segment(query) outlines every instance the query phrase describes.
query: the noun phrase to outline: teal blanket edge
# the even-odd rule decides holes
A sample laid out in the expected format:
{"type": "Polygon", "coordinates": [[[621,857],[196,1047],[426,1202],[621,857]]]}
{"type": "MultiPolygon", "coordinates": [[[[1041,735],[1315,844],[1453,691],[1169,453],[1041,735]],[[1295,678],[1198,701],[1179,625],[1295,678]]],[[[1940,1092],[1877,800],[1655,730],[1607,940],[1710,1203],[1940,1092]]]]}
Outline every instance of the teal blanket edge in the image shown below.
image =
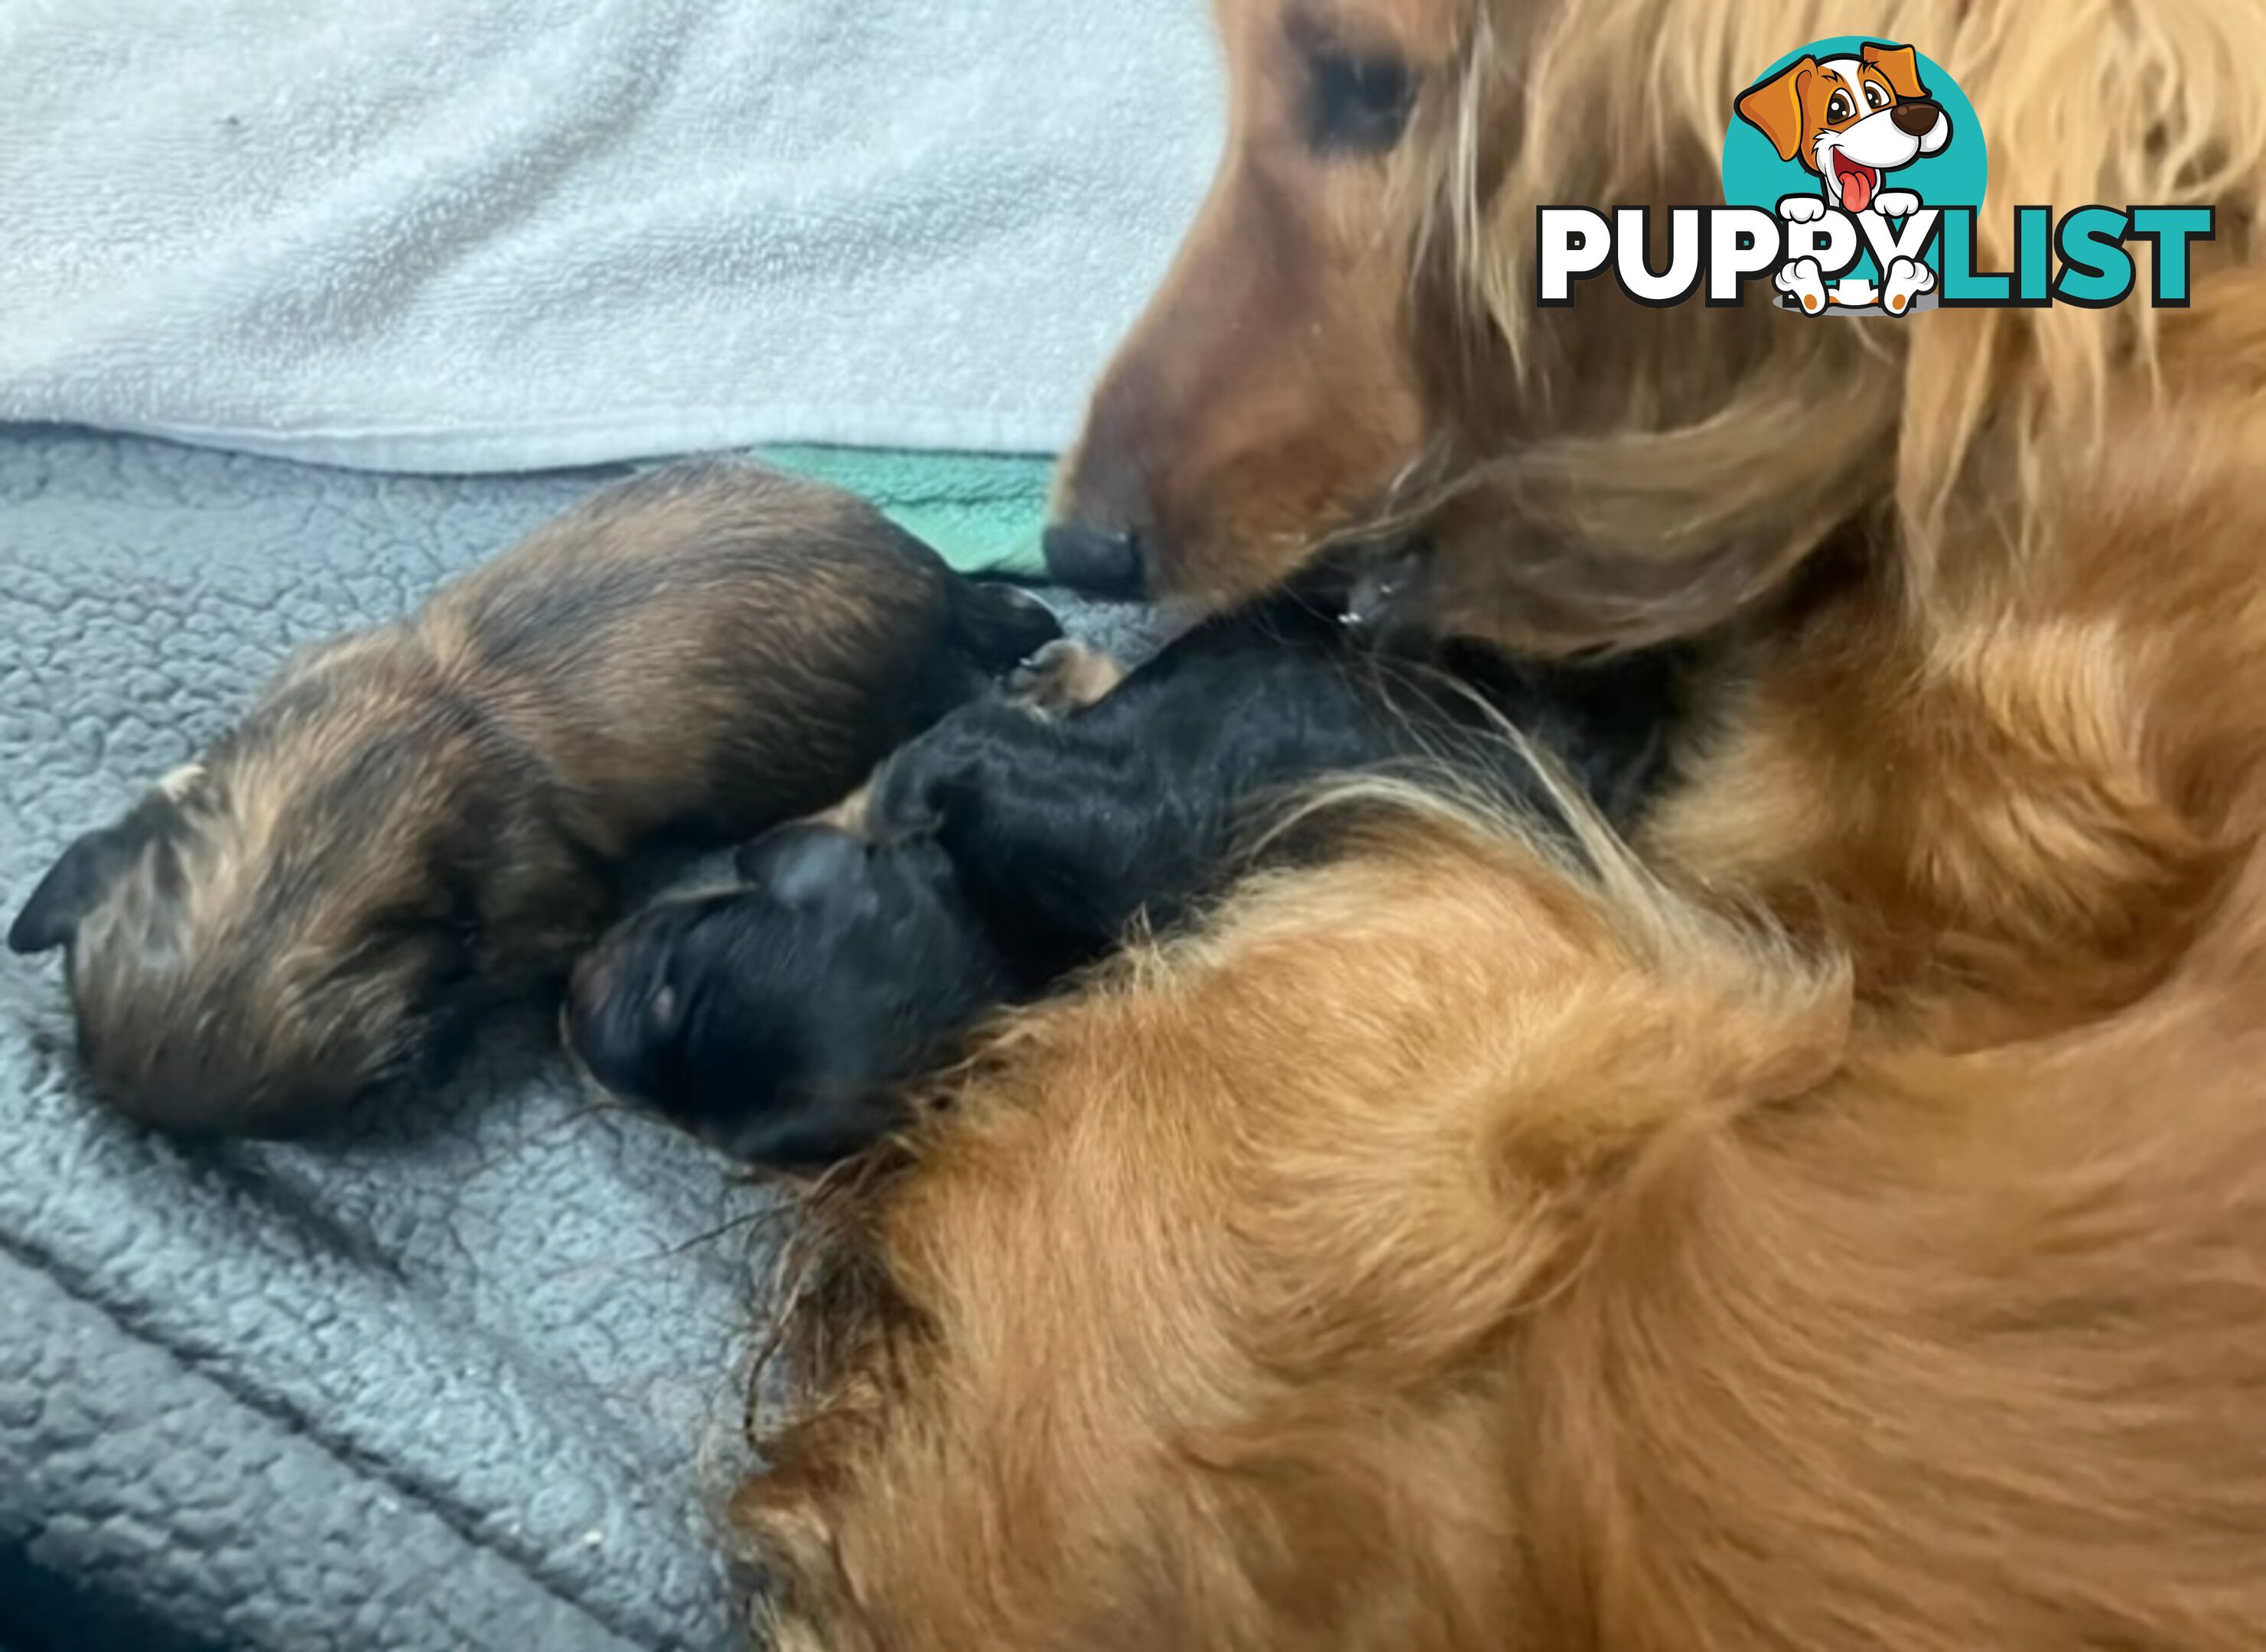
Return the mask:
{"type": "Polygon", "coordinates": [[[905,529],[932,546],[954,567],[964,571],[1034,575],[1044,571],[1039,541],[1054,460],[1043,455],[998,455],[786,445],[758,448],[756,456],[790,470],[845,488],[867,499],[905,529]]]}

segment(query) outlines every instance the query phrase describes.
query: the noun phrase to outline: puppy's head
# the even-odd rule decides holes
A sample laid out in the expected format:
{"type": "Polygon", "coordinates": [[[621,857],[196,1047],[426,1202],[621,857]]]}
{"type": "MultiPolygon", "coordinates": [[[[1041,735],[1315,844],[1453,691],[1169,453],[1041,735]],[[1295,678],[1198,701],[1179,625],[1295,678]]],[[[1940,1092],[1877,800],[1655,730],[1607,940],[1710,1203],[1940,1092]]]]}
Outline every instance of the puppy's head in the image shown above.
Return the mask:
{"type": "Polygon", "coordinates": [[[662,902],[618,925],[575,970],[564,1029],[569,1049],[608,1092],[648,1105],[724,1152],[746,1161],[790,1168],[824,1164],[864,1146],[900,1121],[893,1086],[919,1072],[1005,992],[999,960],[958,895],[948,859],[932,840],[873,846],[830,826],[806,824],[782,828],[741,852],[742,888],[662,902]]]}
{"type": "Polygon", "coordinates": [[[1739,115],[1771,140],[1781,160],[1795,160],[1822,178],[1831,204],[1853,213],[1866,211],[1881,192],[1885,174],[1944,149],[1952,135],[1948,114],[1928,95],[1919,76],[1916,53],[1910,47],[1867,42],[1859,55],[1819,60],[1805,55],[1743,94],[1736,104],[1739,115]]]}
{"type": "Polygon", "coordinates": [[[490,986],[501,935],[523,957],[524,938],[596,921],[573,897],[535,900],[537,887],[560,887],[560,840],[537,819],[521,757],[467,709],[453,703],[389,644],[366,637],[298,662],[247,720],[204,758],[154,789],[117,824],[82,836],[55,864],[16,918],[8,942],[19,953],[63,948],[84,1064],[104,1097],[132,1117],[172,1131],[281,1135],[324,1124],[352,1096],[397,1079],[433,1076],[458,1045],[465,1021],[490,986]]]}

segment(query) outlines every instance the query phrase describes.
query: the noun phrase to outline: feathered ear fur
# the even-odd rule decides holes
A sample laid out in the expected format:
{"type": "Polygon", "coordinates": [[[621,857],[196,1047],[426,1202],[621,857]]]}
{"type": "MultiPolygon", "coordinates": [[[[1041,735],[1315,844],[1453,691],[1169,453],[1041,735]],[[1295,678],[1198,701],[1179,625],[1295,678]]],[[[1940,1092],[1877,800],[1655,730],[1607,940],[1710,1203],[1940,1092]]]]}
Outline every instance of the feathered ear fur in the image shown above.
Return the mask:
{"type": "MultiPolygon", "coordinates": [[[[1430,130],[1430,174],[1446,195],[1421,204],[1422,229],[1445,230],[1468,311],[1464,346],[1500,356],[1443,375],[1444,381],[1513,387],[1471,413],[1458,450],[1439,467],[1487,532],[1444,533],[1431,590],[1444,622],[1529,647],[1640,643],[1728,619],[1768,593],[1839,527],[1885,507],[1897,528],[1915,595],[1926,592],[1938,538],[1963,478],[1986,463],[2018,532],[2034,516],[2042,451],[2095,431],[2109,397],[2152,395],[2156,317],[2144,296],[2109,312],[2074,309],[1937,311],[1900,325],[1803,326],[1754,294],[1746,310],[1640,310],[1594,283],[1574,308],[1543,311],[1533,303],[1532,225],[1543,202],[1692,201],[1714,198],[1726,122],[1750,112],[1755,69],[1828,27],[1820,7],[1761,8],[1742,0],[1601,0],[1562,9],[1514,44],[1511,7],[1494,6],[1473,35],[1454,111],[1430,130]],[[1508,124],[1517,135],[1511,164],[1490,173],[1470,155],[1508,124]]],[[[2241,256],[2266,206],[2266,87],[2250,65],[2266,29],[2266,0],[2168,0],[2141,11],[2101,2],[2050,9],[1910,0],[1876,20],[1941,63],[1976,106],[1981,129],[1954,142],[1989,142],[1990,195],[1977,221],[1977,258],[1985,268],[2011,266],[2016,203],[2206,204],[2218,207],[2219,249],[2198,249],[2199,261],[2241,256]]]]}
{"type": "Polygon", "coordinates": [[[82,834],[62,854],[33,890],[12,923],[6,938],[11,950],[22,955],[37,954],[70,944],[84,920],[106,899],[118,879],[179,824],[179,811],[164,790],[152,791],[116,824],[82,834]]]}

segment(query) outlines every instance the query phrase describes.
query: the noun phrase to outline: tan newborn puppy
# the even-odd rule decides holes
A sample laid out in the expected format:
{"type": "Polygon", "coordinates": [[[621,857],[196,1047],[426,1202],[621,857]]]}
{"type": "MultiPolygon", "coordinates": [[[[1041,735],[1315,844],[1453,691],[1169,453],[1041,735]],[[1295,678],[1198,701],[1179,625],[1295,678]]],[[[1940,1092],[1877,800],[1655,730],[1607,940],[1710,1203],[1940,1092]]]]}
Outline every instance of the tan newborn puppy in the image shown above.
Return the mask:
{"type": "Polygon", "coordinates": [[[160,782],[121,822],[79,839],[40,882],[10,930],[18,953],[64,947],[83,1059],[109,1100],[133,1116],[171,1130],[278,1133],[320,1124],[355,1094],[400,1078],[435,1076],[485,1005],[557,985],[577,951],[617,913],[625,862],[665,841],[696,848],[738,841],[838,797],[886,753],[1059,633],[1044,606],[1012,588],[969,580],[852,495],[749,466],[699,463],[654,473],[610,489],[447,586],[408,619],[303,648],[287,661],[238,725],[194,763],[160,782]]]}

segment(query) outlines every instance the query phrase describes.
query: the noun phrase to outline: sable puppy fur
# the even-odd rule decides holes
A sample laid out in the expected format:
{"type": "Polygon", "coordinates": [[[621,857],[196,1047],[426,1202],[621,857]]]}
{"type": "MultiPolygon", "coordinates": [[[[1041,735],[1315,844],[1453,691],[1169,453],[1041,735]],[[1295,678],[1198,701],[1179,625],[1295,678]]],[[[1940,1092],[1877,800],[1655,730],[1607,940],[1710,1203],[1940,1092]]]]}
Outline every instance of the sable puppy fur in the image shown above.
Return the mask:
{"type": "Polygon", "coordinates": [[[478,1008],[554,983],[617,909],[625,865],[642,848],[730,842],[836,797],[879,757],[1058,632],[1042,604],[1007,587],[971,582],[852,495],[751,467],[703,462],[649,474],[607,491],[439,592],[408,619],[302,648],[288,660],[239,724],[200,760],[158,783],[120,821],[75,842],[32,894],[8,935],[18,953],[63,947],[84,1063],[110,1102],[166,1129],[274,1134],[316,1124],[368,1087],[442,1067],[478,1008]]]}
{"type": "MultiPolygon", "coordinates": [[[[1200,626],[1093,705],[1057,717],[998,695],[962,708],[885,762],[860,799],[827,822],[786,826],[741,851],[742,888],[662,902],[620,925],[579,969],[569,994],[568,1043],[602,1085],[648,1103],[736,1156],[777,1166],[810,1165],[856,1150],[903,1121],[895,1086],[935,1064],[985,1015],[1104,955],[1138,918],[1166,928],[1250,859],[1239,851],[1276,804],[1327,776],[1392,768],[1454,775],[1551,817],[1545,793],[1505,719],[1567,766],[1591,800],[1625,825],[1657,778],[1679,669],[1666,655],[1632,657],[1595,667],[1521,666],[1477,650],[1456,653],[1453,673],[1370,652],[1349,640],[1339,617],[1296,597],[1274,600],[1200,626]]],[[[1086,677],[1090,659],[1057,644],[1038,697],[1086,677]]],[[[1314,852],[1327,839],[1305,829],[1274,839],[1268,855],[1314,852]]]]}

